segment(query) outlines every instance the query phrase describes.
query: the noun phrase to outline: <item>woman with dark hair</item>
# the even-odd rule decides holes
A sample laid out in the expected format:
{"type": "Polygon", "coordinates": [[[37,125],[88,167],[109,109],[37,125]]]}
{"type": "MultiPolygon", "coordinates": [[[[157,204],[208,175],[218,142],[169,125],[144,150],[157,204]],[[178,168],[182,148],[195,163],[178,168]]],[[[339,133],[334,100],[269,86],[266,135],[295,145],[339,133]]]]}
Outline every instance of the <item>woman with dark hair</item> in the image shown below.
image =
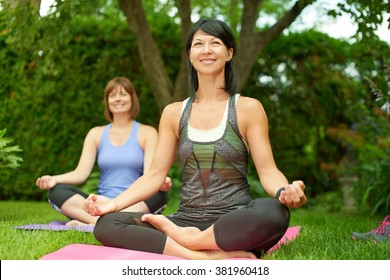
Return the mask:
{"type": "MultiPolygon", "coordinates": [[[[89,196],[76,186],[83,183],[89,177],[96,160],[100,170],[100,179],[97,188],[97,193],[108,198],[114,198],[126,189],[149,168],[158,142],[157,130],[151,126],[141,124],[134,119],[139,115],[140,108],[138,98],[131,81],[124,77],[118,77],[109,81],[104,92],[104,113],[109,124],[92,128],[86,136],[78,165],[75,170],[62,174],[53,176],[47,175],[41,177],[36,180],[36,185],[40,188],[48,191],[48,199],[53,208],[72,220],[67,225],[76,225],[95,224],[98,218],[85,212],[82,207],[84,200],[89,196]]],[[[136,211],[148,213],[155,213],[167,204],[167,192],[160,191],[151,197],[127,208],[122,211],[136,211]]],[[[170,186],[170,180],[168,177],[162,188],[166,191],[170,186]]]]}
{"type": "Polygon", "coordinates": [[[217,259],[241,257],[257,257],[277,243],[287,230],[290,216],[289,207],[300,207],[306,203],[305,186],[302,181],[294,181],[290,184],[277,167],[274,160],[268,135],[268,124],[266,114],[260,102],[252,98],[241,96],[237,93],[237,81],[232,58],[236,47],[233,35],[225,23],[218,20],[206,19],[196,23],[188,36],[186,47],[190,65],[190,77],[193,94],[185,100],[168,105],[164,110],[160,121],[158,146],[149,171],[142,176],[126,191],[111,201],[101,196],[92,195],[84,202],[84,209],[92,215],[101,215],[94,229],[95,237],[106,246],[117,247],[172,255],[190,259],[217,259]],[[182,182],[181,199],[178,211],[170,216],[116,212],[154,194],[163,182],[175,158],[177,149],[179,159],[182,164],[182,182]],[[249,157],[250,153],[255,164],[262,185],[271,198],[251,199],[247,178],[249,157]]]}

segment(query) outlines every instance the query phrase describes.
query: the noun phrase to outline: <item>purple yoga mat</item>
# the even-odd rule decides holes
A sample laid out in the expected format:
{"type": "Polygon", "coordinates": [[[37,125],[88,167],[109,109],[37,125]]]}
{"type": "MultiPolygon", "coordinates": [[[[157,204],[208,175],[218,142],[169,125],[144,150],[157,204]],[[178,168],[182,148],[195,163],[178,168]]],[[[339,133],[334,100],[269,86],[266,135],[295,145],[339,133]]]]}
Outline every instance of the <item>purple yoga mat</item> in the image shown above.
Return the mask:
{"type": "Polygon", "coordinates": [[[93,232],[94,226],[70,226],[66,225],[66,222],[60,221],[54,221],[47,224],[31,224],[19,226],[14,227],[14,228],[26,230],[44,230],[57,231],[61,231],[74,230],[82,232],[93,232]]]}

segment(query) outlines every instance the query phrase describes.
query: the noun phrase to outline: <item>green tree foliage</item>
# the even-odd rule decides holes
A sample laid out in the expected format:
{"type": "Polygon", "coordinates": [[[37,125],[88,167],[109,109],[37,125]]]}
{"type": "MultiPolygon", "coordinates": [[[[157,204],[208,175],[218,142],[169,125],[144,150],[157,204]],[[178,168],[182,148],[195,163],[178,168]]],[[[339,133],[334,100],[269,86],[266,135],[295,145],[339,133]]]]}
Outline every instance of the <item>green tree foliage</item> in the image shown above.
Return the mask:
{"type": "MultiPolygon", "coordinates": [[[[280,28],[287,25],[282,19],[292,8],[281,1],[215,1],[211,4],[195,0],[191,1],[141,1],[153,39],[164,62],[164,68],[170,80],[178,82],[179,73],[186,73],[182,65],[182,12],[222,18],[232,25],[239,40],[238,54],[247,55],[243,46],[256,49],[260,56],[249,55],[250,63],[241,62],[243,66],[254,65],[241,93],[258,98],[263,103],[269,118],[271,140],[277,163],[289,179],[302,178],[307,182],[310,198],[338,189],[338,176],[344,171],[340,168],[353,159],[361,175],[361,182],[367,182],[370,175],[363,170],[378,170],[379,154],[386,154],[386,130],[378,129],[378,107],[363,77],[368,77],[377,84],[379,89],[385,89],[386,82],[381,74],[384,59],[389,57],[389,45],[362,35],[355,44],[333,39],[321,33],[310,31],[301,33],[283,34],[280,28]],[[277,31],[268,24],[247,29],[248,20],[256,22],[258,17],[270,14],[281,21],[277,31]],[[255,41],[261,45],[253,44],[254,35],[267,41],[255,41]],[[241,18],[245,12],[252,17],[241,18]],[[182,7],[190,4],[191,10],[182,7]],[[241,34],[243,29],[250,33],[241,34]],[[368,118],[371,125],[365,125],[368,118]],[[251,10],[252,4],[257,14],[251,10]]],[[[44,199],[46,194],[34,186],[36,177],[46,174],[56,174],[71,170],[77,165],[84,137],[91,127],[104,124],[102,97],[106,82],[116,76],[128,76],[134,83],[142,104],[139,121],[157,126],[163,97],[152,88],[147,64],[141,59],[139,39],[142,34],[133,32],[122,9],[117,1],[56,1],[56,12],[40,18],[28,5],[18,5],[0,10],[0,123],[13,137],[23,150],[23,164],[16,170],[6,169],[0,178],[0,199],[44,199]]],[[[367,23],[385,8],[383,1],[377,1],[374,7],[368,1],[360,0],[343,7],[344,11],[374,11],[366,17],[367,23]]],[[[249,180],[254,194],[261,197],[264,193],[252,167],[249,180]]],[[[98,179],[96,171],[84,187],[90,191],[98,179]]],[[[380,187],[377,179],[370,182],[371,195],[380,187]]],[[[366,193],[363,186],[357,195],[359,202],[366,193]]],[[[171,174],[178,177],[179,171],[173,167],[171,174]]],[[[375,199],[370,195],[367,204],[373,205],[375,199]]],[[[316,1],[296,1],[306,5],[316,1]]],[[[179,185],[179,178],[174,177],[175,185],[179,185]]],[[[361,25],[361,30],[374,27],[361,25]]]]}
{"type": "MultiPolygon", "coordinates": [[[[384,58],[390,57],[390,49],[388,44],[379,41],[369,49],[359,42],[351,44],[314,31],[309,31],[283,36],[269,45],[261,59],[256,64],[249,82],[242,93],[257,98],[263,103],[269,117],[270,135],[275,157],[279,166],[289,178],[303,178],[308,186],[307,192],[311,198],[329,191],[339,191],[339,177],[347,175],[358,175],[360,180],[355,193],[357,203],[366,201],[366,208],[373,208],[378,197],[375,193],[383,193],[378,186],[383,184],[383,178],[388,177],[385,168],[389,163],[380,164],[389,153],[390,130],[387,114],[374,105],[372,95],[365,84],[365,76],[375,74],[378,84],[386,85],[385,75],[380,75],[384,58]],[[372,198],[369,203],[364,198],[369,187],[372,198]],[[374,178],[369,170],[377,172],[374,178]]],[[[389,211],[388,206],[381,209],[389,211]]]]}
{"type": "Polygon", "coordinates": [[[116,76],[127,76],[133,81],[141,102],[141,113],[138,120],[156,126],[159,118],[157,106],[140,65],[134,37],[129,34],[128,27],[121,16],[118,7],[109,9],[102,14],[96,13],[80,14],[79,5],[72,6],[69,0],[57,6],[58,13],[33,21],[25,20],[30,23],[21,27],[14,14],[20,15],[19,9],[27,8],[19,5],[15,11],[4,10],[0,12],[1,22],[3,27],[0,39],[1,48],[0,53],[2,69],[7,69],[1,79],[0,124],[4,124],[24,150],[24,163],[17,171],[9,170],[1,177],[1,199],[43,199],[46,195],[35,186],[36,177],[46,174],[56,174],[71,170],[76,167],[85,135],[92,126],[106,124],[103,113],[103,92],[107,81],[116,76]],[[24,33],[28,35],[24,41],[24,33]]]}
{"type": "Polygon", "coordinates": [[[362,209],[368,209],[372,214],[379,213],[386,215],[390,210],[390,183],[389,185],[390,164],[390,71],[388,67],[388,63],[384,63],[383,70],[376,75],[384,78],[376,78],[379,82],[384,80],[383,90],[379,88],[377,84],[368,77],[364,77],[368,84],[372,97],[366,103],[361,105],[361,115],[360,120],[357,124],[357,129],[360,133],[360,141],[352,141],[353,148],[358,151],[357,156],[358,161],[357,168],[360,178],[355,192],[362,209]]]}

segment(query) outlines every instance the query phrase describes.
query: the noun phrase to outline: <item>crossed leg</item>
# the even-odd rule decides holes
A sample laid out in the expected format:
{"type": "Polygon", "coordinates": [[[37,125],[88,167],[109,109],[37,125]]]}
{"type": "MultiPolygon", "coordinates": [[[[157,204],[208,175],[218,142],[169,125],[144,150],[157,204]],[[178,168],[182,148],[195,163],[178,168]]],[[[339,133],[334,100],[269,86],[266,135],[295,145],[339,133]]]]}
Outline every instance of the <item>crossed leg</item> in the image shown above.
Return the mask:
{"type": "Polygon", "coordinates": [[[229,252],[218,250],[196,250],[187,248],[181,245],[174,240],[168,236],[166,240],[165,247],[163,251],[163,255],[169,255],[176,256],[188,259],[197,260],[216,260],[234,258],[246,258],[255,259],[256,257],[254,254],[246,251],[229,251],[229,252]]]}
{"type": "Polygon", "coordinates": [[[174,240],[179,244],[189,249],[194,250],[222,250],[216,245],[214,234],[213,225],[206,229],[207,230],[202,231],[195,227],[182,227],[178,226],[171,221],[169,219],[162,215],[145,214],[141,218],[143,222],[147,222],[149,223],[161,231],[174,240]]]}
{"type": "MultiPolygon", "coordinates": [[[[65,225],[72,226],[91,226],[95,225],[99,217],[97,216],[92,216],[84,210],[82,208],[85,198],[78,194],[75,194],[67,200],[64,203],[61,208],[61,213],[72,219],[65,225]]],[[[132,212],[139,212],[150,213],[149,209],[145,203],[146,202],[140,202],[121,211],[132,212]]]]}
{"type": "MultiPolygon", "coordinates": [[[[182,258],[198,260],[238,258],[257,258],[253,253],[241,250],[223,251],[216,247],[217,246],[198,250],[189,248],[180,244],[172,238],[167,235],[158,228],[154,228],[152,224],[144,223],[140,220],[142,213],[115,212],[101,216],[96,224],[94,232],[95,237],[103,244],[107,246],[116,247],[149,252],[160,253],[167,255],[177,256],[182,258]]],[[[188,232],[197,233],[201,233],[198,229],[190,228],[188,232]]],[[[160,220],[164,223],[163,219],[160,219],[160,215],[157,215],[160,220]]]]}

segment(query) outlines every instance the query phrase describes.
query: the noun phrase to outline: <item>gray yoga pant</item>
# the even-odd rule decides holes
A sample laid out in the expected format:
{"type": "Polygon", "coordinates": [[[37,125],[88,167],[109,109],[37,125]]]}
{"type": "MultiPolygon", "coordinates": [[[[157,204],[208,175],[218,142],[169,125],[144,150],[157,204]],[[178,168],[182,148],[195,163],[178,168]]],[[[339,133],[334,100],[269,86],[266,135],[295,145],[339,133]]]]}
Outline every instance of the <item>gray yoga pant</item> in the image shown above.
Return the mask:
{"type": "MultiPolygon", "coordinates": [[[[193,226],[198,228],[203,231],[214,224],[214,233],[217,245],[220,249],[225,251],[242,250],[250,251],[259,257],[279,241],[286,231],[289,225],[290,213],[288,208],[280,203],[277,199],[271,198],[260,198],[252,201],[245,207],[231,212],[214,221],[190,221],[168,216],[167,218],[177,225],[183,227],[193,226]]],[[[99,217],[94,229],[94,235],[103,245],[155,253],[163,253],[167,236],[147,223],[141,221],[142,213],[116,212],[99,217]]]]}

